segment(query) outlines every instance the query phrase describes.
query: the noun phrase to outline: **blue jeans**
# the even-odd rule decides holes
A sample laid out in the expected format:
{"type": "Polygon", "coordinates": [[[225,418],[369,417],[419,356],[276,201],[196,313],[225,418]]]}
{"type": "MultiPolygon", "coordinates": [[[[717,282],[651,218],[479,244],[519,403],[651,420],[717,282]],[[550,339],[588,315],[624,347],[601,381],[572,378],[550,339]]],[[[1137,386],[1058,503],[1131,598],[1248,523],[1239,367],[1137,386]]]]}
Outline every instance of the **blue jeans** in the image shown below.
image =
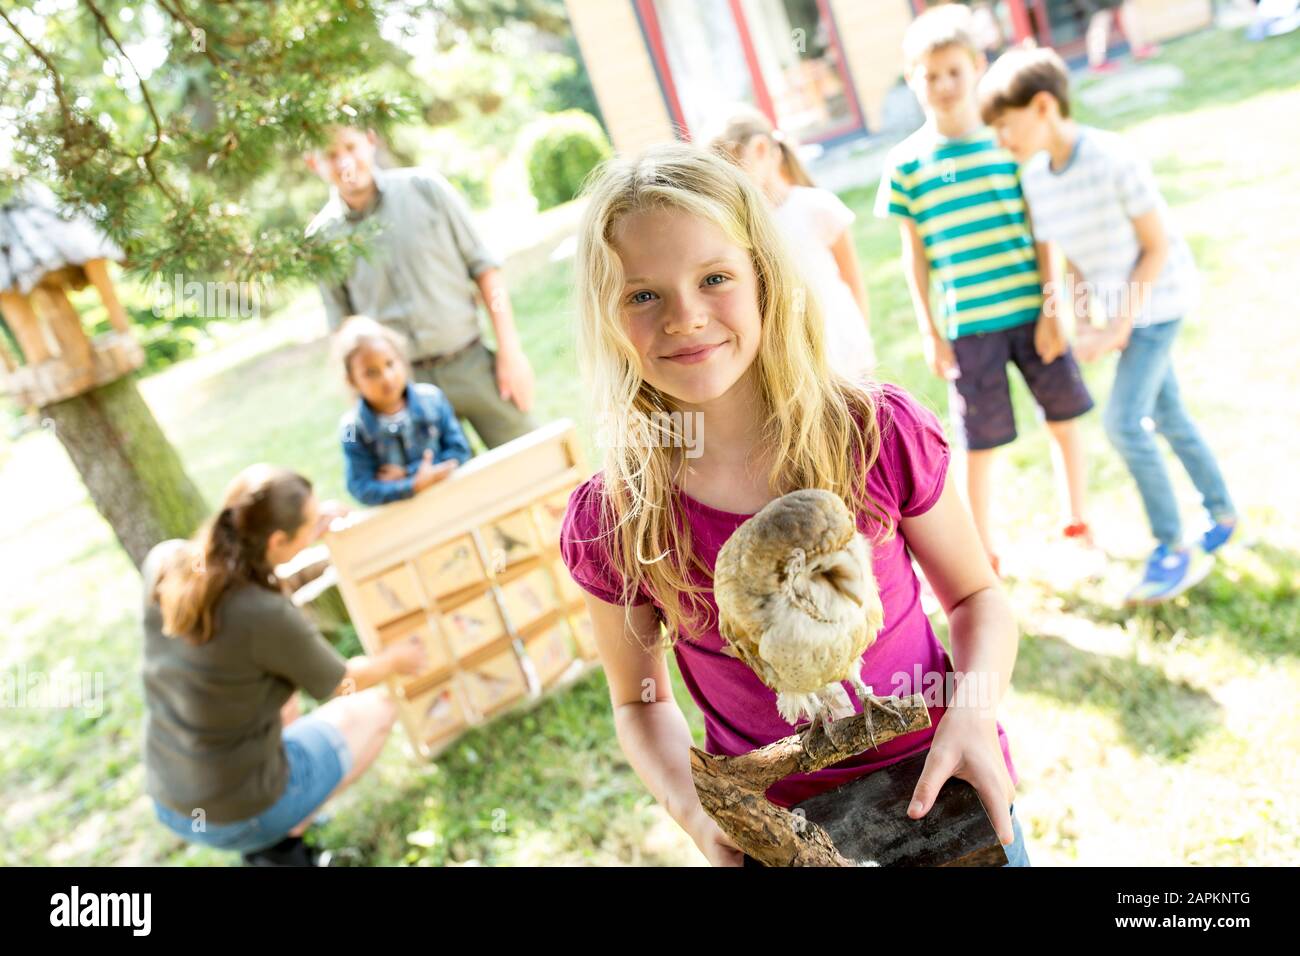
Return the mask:
{"type": "Polygon", "coordinates": [[[1009,861],[1004,866],[1028,867],[1032,866],[1028,856],[1023,833],[1018,819],[1014,813],[1014,804],[1010,808],[1013,826],[1014,840],[1012,844],[1003,848],[1009,861]]]}
{"type": "Polygon", "coordinates": [[[1160,543],[1176,548],[1182,543],[1182,527],[1173,486],[1154,435],[1145,427],[1144,419],[1151,418],[1155,431],[1164,436],[1183,465],[1213,521],[1234,517],[1235,510],[1215,457],[1182,403],[1171,357],[1172,345],[1183,320],[1179,319],[1133,329],[1127,346],[1120,355],[1111,396],[1104,414],[1105,431],[1135,479],[1154,535],[1160,543]]]}
{"type": "Polygon", "coordinates": [[[282,741],[288,765],[288,778],[284,792],[276,802],[255,817],[231,823],[205,823],[155,801],[155,811],[158,818],[168,829],[190,842],[209,847],[243,853],[249,853],[275,845],[295,827],[314,812],[337,787],[352,767],[352,756],[340,731],[324,720],[307,716],[298,719],[283,729],[282,741]]]}

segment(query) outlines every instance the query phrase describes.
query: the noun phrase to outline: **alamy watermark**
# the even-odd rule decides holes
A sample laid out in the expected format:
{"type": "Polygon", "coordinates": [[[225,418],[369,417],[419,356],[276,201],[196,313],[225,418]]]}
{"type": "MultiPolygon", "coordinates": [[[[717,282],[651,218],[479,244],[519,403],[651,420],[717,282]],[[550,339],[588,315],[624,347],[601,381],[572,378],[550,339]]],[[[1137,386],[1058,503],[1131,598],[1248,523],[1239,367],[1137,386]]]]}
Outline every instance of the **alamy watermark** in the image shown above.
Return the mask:
{"type": "MultiPolygon", "coordinates": [[[[1001,683],[999,673],[991,671],[925,671],[918,662],[910,672],[898,671],[891,676],[889,697],[904,698],[920,693],[924,706],[930,709],[975,709],[991,713],[995,711],[999,700],[1001,683]]],[[[658,699],[658,688],[654,678],[644,678],[641,682],[640,702],[655,703],[658,699]]],[[[834,714],[836,718],[851,716],[855,709],[842,684],[834,684],[841,698],[837,703],[848,711],[834,714]]]]}
{"type": "Polygon", "coordinates": [[[156,276],[151,288],[152,312],[157,318],[169,315],[173,317],[185,316],[211,318],[260,318],[267,282],[231,281],[223,282],[188,279],[181,273],[175,273],[169,282],[162,276],[156,276]]]}
{"type": "Polygon", "coordinates": [[[596,430],[597,447],[619,449],[665,447],[683,448],[685,457],[693,460],[703,454],[704,419],[703,412],[657,411],[647,415],[638,411],[625,418],[613,419],[608,413],[599,417],[596,430]]]}
{"type": "Polygon", "coordinates": [[[0,671],[0,709],[79,709],[95,719],[103,715],[104,709],[104,676],[102,672],[83,672],[61,671],[53,673],[30,671],[22,665],[11,671],[0,671]]]}
{"type": "Polygon", "coordinates": [[[1056,317],[1059,310],[1067,317],[1087,317],[1096,309],[1106,320],[1119,315],[1129,316],[1135,326],[1150,324],[1145,315],[1153,294],[1153,283],[1132,281],[1100,283],[1077,280],[1071,274],[1061,281],[1049,281],[1044,286],[1045,297],[1042,311],[1050,317],[1056,317]]]}
{"type": "Polygon", "coordinates": [[[891,696],[906,697],[919,692],[926,708],[970,708],[991,712],[996,709],[1000,688],[1000,675],[991,671],[946,672],[924,671],[919,663],[914,665],[911,672],[899,671],[891,676],[891,696]]]}
{"type": "Polygon", "coordinates": [[[121,927],[131,929],[134,936],[148,936],[151,931],[151,892],[82,892],[79,886],[74,884],[67,893],[56,893],[50,897],[50,925],[54,927],[121,927]]]}

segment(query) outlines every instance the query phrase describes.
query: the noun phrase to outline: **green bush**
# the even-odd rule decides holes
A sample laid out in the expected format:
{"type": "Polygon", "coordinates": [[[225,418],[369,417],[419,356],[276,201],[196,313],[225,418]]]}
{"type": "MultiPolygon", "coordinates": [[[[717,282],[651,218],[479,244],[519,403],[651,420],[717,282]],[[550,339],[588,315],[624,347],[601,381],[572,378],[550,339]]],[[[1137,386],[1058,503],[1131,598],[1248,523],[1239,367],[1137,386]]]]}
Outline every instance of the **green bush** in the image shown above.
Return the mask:
{"type": "Polygon", "coordinates": [[[448,171],[443,173],[449,182],[461,193],[472,208],[477,209],[486,209],[490,204],[490,194],[488,180],[488,171],[480,167],[478,172],[466,170],[452,172],[448,171]]]}
{"type": "Polygon", "coordinates": [[[543,117],[529,126],[525,132],[524,155],[532,194],[537,200],[540,211],[568,202],[576,196],[587,174],[596,166],[611,155],[609,143],[596,119],[582,110],[570,110],[543,117]]]}

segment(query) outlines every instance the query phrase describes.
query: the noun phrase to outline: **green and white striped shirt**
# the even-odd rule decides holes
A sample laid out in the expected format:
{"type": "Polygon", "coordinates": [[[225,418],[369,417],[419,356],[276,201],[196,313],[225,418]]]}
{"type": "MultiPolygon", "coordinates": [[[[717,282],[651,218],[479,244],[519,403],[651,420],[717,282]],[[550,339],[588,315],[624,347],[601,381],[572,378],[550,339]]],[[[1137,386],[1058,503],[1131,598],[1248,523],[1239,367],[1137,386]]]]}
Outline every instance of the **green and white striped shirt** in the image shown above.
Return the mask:
{"type": "Polygon", "coordinates": [[[949,339],[1014,327],[1038,319],[1042,305],[1042,286],[1017,163],[1010,154],[997,145],[994,133],[985,127],[965,138],[951,139],[940,136],[930,123],[890,151],[877,196],[874,214],[881,218],[894,217],[913,221],[923,241],[932,277],[938,282],[942,294],[941,313],[949,339]]]}

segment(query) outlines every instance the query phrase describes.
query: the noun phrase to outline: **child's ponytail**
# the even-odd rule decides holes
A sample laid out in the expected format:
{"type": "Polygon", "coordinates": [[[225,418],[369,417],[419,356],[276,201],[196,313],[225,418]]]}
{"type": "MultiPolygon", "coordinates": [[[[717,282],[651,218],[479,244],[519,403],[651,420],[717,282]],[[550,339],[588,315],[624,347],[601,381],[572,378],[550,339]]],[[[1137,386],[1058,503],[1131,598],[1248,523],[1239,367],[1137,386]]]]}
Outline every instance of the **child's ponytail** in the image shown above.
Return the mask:
{"type": "Polygon", "coordinates": [[[776,129],[770,134],[770,138],[774,141],[780,150],[782,158],[782,169],[787,181],[793,185],[811,187],[815,185],[805,166],[799,158],[795,146],[783,131],[776,129]]]}
{"type": "Polygon", "coordinates": [[[787,181],[793,185],[811,187],[815,185],[797,153],[797,145],[786,133],[774,127],[770,120],[761,112],[753,107],[743,106],[735,110],[716,134],[709,141],[710,149],[738,164],[746,146],[754,136],[766,136],[780,150],[782,171],[787,181]]]}
{"type": "Polygon", "coordinates": [[[267,541],[276,530],[295,535],[304,520],[304,505],[312,490],[309,480],[291,471],[257,464],[240,473],[229,486],[221,510],[206,522],[184,548],[179,548],[159,574],[152,598],[161,606],[164,634],[201,644],[211,639],[215,629],[215,612],[221,598],[231,586],[243,582],[278,590],[274,572],[266,560],[267,541]]]}

